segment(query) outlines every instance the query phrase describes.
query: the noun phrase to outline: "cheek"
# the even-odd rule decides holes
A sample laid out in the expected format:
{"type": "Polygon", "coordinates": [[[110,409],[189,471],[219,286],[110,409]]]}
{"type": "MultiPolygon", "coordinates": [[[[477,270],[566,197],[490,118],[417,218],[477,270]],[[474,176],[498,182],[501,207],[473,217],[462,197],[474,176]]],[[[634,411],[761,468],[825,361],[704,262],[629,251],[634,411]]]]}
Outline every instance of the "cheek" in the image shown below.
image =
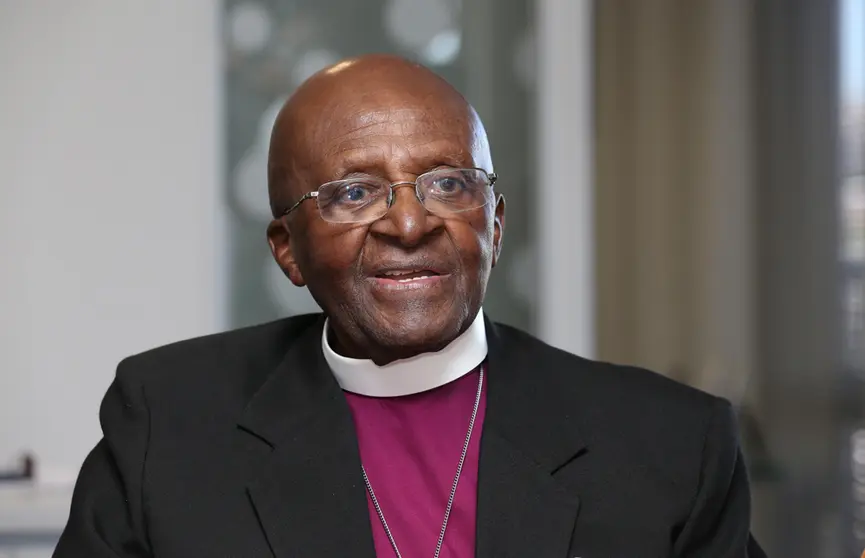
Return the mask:
{"type": "Polygon", "coordinates": [[[366,235],[366,227],[357,227],[335,226],[324,223],[308,229],[308,236],[305,240],[305,249],[304,260],[301,264],[303,268],[304,276],[310,275],[326,282],[338,282],[355,273],[366,235]]]}
{"type": "Polygon", "coordinates": [[[479,211],[476,215],[469,216],[469,218],[449,223],[450,235],[460,255],[468,280],[479,279],[483,280],[487,275],[491,266],[493,251],[493,233],[492,218],[479,211]]]}

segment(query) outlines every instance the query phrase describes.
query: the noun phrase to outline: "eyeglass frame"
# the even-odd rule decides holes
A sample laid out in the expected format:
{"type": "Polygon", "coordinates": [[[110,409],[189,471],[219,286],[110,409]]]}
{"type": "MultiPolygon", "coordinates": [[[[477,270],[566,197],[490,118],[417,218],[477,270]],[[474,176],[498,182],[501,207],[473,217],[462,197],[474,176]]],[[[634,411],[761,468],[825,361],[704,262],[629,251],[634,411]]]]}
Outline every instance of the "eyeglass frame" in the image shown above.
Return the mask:
{"type": "MultiPolygon", "coordinates": [[[[419,191],[417,183],[423,176],[443,170],[461,171],[466,170],[480,171],[486,176],[489,182],[488,187],[492,190],[499,176],[494,172],[489,172],[482,168],[477,167],[453,168],[436,169],[422,173],[413,181],[401,181],[388,184],[387,209],[388,211],[392,206],[395,198],[394,191],[397,187],[409,185],[413,185],[416,197],[423,207],[426,209],[419,191]]],[[[352,179],[339,179],[324,183],[314,190],[306,193],[294,204],[280,215],[280,219],[284,219],[291,213],[300,207],[303,202],[310,199],[317,199],[321,188],[333,183],[346,181],[352,179]]],[[[486,205],[486,204],[473,208],[455,211],[455,213],[477,209],[486,205]]],[[[321,210],[320,206],[316,205],[319,212],[319,216],[321,216],[321,210]]],[[[387,212],[381,216],[387,215],[387,212]]],[[[350,221],[345,223],[354,223],[350,221]]]]}

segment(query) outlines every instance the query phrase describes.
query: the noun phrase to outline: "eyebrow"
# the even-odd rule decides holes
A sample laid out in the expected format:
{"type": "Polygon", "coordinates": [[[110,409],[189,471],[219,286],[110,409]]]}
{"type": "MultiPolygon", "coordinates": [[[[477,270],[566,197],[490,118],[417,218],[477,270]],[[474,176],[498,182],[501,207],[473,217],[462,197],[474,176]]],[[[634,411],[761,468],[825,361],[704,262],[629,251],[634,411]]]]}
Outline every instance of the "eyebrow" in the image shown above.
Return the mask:
{"type": "MultiPolygon", "coordinates": [[[[346,156],[340,165],[335,168],[328,180],[338,180],[353,174],[364,174],[381,177],[384,173],[386,160],[380,155],[369,156],[367,151],[363,150],[366,154],[350,155],[346,156]]],[[[474,162],[470,151],[459,150],[455,152],[441,151],[425,154],[421,157],[413,158],[411,166],[418,175],[442,166],[456,168],[474,167],[474,162]]]]}

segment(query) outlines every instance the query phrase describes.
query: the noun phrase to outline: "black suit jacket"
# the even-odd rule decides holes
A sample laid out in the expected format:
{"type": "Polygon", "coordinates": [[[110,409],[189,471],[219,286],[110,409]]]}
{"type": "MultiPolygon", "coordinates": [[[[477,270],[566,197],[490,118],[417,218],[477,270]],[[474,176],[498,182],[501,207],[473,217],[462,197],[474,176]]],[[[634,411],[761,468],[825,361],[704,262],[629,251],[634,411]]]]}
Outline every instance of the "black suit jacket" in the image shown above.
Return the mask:
{"type": "MultiPolygon", "coordinates": [[[[323,317],[311,315],[174,344],[123,360],[99,413],[105,436],[84,462],[75,491],[69,521],[54,555],[58,558],[193,558],[246,557],[375,558],[356,437],[349,408],[319,348],[323,317]]],[[[729,403],[643,370],[588,361],[551,347],[525,333],[488,322],[488,399],[480,451],[476,555],[481,558],[559,558],[752,557],[764,555],[749,536],[749,487],[729,403]]]]}

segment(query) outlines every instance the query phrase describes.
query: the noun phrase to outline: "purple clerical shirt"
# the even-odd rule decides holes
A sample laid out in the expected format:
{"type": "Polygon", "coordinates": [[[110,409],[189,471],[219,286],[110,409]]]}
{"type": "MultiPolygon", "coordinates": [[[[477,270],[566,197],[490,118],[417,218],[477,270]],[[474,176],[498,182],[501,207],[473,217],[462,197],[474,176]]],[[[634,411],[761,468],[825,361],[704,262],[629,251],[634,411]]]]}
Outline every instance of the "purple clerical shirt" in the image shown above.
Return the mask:
{"type": "MultiPolygon", "coordinates": [[[[477,370],[443,386],[421,393],[397,397],[371,397],[345,392],[355,423],[361,459],[391,532],[403,558],[431,558],[434,554],[450,492],[465,440],[477,391],[479,374],[477,370]]],[[[479,448],[485,411],[486,379],[485,373],[482,395],[471,439],[456,493],[440,557],[445,558],[473,558],[475,554],[475,537],[479,448]]],[[[395,554],[368,493],[368,505],[377,558],[392,558],[395,554]]]]}

